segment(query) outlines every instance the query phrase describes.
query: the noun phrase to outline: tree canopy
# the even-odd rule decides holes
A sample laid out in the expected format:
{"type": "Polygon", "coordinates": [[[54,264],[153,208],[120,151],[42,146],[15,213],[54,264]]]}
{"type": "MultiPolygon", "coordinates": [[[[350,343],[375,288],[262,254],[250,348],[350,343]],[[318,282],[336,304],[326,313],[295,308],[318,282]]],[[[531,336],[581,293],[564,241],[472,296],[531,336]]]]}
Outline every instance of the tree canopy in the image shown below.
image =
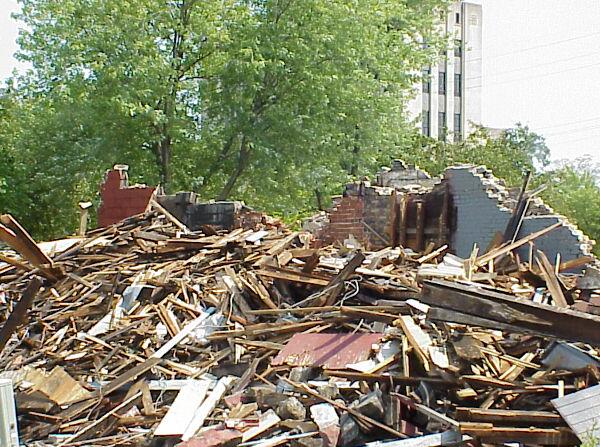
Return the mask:
{"type": "Polygon", "coordinates": [[[315,187],[364,171],[408,138],[412,130],[404,110],[422,66],[430,62],[445,42],[436,25],[446,0],[196,0],[123,2],[116,0],[20,0],[24,27],[19,38],[19,57],[33,66],[26,75],[10,80],[1,97],[8,106],[1,117],[0,138],[4,152],[27,172],[0,173],[14,194],[0,193],[3,207],[51,229],[50,235],[74,228],[75,210],[68,207],[95,193],[102,173],[116,163],[129,163],[137,180],[161,184],[169,190],[193,189],[205,198],[241,198],[270,211],[292,211],[307,204],[315,187]],[[53,193],[63,190],[60,206],[53,193]]]}

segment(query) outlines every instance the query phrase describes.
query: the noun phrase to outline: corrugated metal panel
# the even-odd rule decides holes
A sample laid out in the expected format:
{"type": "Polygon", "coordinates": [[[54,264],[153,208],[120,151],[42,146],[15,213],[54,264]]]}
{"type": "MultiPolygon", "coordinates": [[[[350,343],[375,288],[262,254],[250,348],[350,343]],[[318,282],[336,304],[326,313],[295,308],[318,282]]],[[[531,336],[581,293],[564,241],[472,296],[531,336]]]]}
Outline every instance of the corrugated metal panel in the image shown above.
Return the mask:
{"type": "Polygon", "coordinates": [[[560,398],[552,400],[552,403],[572,430],[574,431],[581,440],[585,440],[588,436],[600,437],[600,385],[598,385],[560,398]]]}
{"type": "Polygon", "coordinates": [[[272,365],[309,366],[318,366],[328,369],[345,369],[347,364],[363,361],[368,359],[372,350],[372,345],[377,343],[382,339],[382,334],[295,334],[286,345],[272,361],[272,365]]]}

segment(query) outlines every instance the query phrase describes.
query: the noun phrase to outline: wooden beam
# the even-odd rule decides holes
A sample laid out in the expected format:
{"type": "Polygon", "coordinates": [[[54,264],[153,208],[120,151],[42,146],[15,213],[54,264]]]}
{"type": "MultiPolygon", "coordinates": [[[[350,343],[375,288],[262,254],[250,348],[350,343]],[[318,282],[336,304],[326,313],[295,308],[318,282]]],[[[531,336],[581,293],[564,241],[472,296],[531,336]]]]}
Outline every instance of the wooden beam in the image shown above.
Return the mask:
{"type": "Polygon", "coordinates": [[[23,227],[9,214],[0,215],[0,240],[6,243],[41,272],[47,278],[54,281],[64,276],[61,270],[54,267],[53,261],[42,251],[23,227]]]}
{"type": "Polygon", "coordinates": [[[19,326],[23,324],[27,321],[27,313],[32,304],[34,299],[38,292],[41,286],[41,282],[39,278],[33,277],[15,307],[0,331],[0,354],[5,346],[19,326]]]}
{"type": "Polygon", "coordinates": [[[491,260],[508,253],[544,235],[561,226],[562,226],[562,222],[558,222],[550,226],[537,232],[532,233],[517,241],[500,247],[489,252],[479,257],[476,261],[476,266],[482,266],[486,264],[491,260]]]}
{"type": "Polygon", "coordinates": [[[442,280],[424,281],[423,289],[419,300],[432,306],[445,308],[463,314],[473,316],[473,322],[465,324],[477,325],[484,315],[484,320],[492,320],[525,331],[558,338],[576,342],[584,342],[593,345],[600,345],[600,333],[598,329],[600,322],[600,316],[593,315],[565,308],[559,308],[555,306],[535,303],[529,300],[472,285],[469,286],[442,280]]]}
{"type": "Polygon", "coordinates": [[[424,237],[425,215],[425,207],[423,201],[417,201],[416,204],[416,251],[421,252],[424,247],[424,237]]]}
{"type": "Polygon", "coordinates": [[[538,254],[536,261],[546,282],[547,287],[553,299],[555,305],[559,307],[565,308],[574,303],[572,298],[569,303],[562,290],[560,283],[550,262],[547,257],[542,251],[538,250],[537,254],[538,254]]]}
{"type": "Polygon", "coordinates": [[[528,426],[537,424],[554,426],[565,425],[565,423],[561,416],[555,413],[543,411],[508,410],[498,409],[486,409],[466,407],[458,407],[456,410],[456,418],[462,421],[479,422],[502,423],[502,425],[513,425],[517,426],[524,425],[528,426]]]}

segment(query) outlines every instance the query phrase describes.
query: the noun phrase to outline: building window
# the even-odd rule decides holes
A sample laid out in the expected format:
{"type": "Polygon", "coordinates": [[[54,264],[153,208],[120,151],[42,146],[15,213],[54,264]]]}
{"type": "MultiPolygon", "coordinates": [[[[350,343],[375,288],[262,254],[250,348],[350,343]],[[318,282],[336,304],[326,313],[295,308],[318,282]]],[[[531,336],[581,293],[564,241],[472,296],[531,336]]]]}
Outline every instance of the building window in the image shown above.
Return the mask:
{"type": "Polygon", "coordinates": [[[462,41],[458,39],[454,41],[454,53],[455,57],[462,57],[462,41]]]}
{"type": "Polygon", "coordinates": [[[446,132],[447,128],[446,121],[446,113],[444,112],[438,112],[438,136],[439,140],[445,140],[446,138],[446,132]]]}
{"type": "Polygon", "coordinates": [[[454,116],[454,137],[455,141],[459,141],[462,140],[462,125],[461,114],[459,113],[455,113],[454,116]]]}
{"type": "Polygon", "coordinates": [[[424,69],[422,75],[422,87],[423,93],[430,93],[431,87],[431,73],[430,69],[424,69]]]}
{"type": "Polygon", "coordinates": [[[439,72],[439,78],[438,76],[439,84],[439,94],[445,95],[446,93],[446,73],[444,72],[439,72]]]}
{"type": "Polygon", "coordinates": [[[456,12],[458,13],[455,13],[455,23],[460,25],[461,21],[460,13],[456,12]]]}
{"type": "Polygon", "coordinates": [[[423,135],[428,136],[430,136],[430,112],[428,111],[424,111],[422,115],[422,131],[423,135]]]}
{"type": "Polygon", "coordinates": [[[457,97],[461,97],[462,95],[462,79],[461,74],[454,74],[454,96],[457,97]]]}

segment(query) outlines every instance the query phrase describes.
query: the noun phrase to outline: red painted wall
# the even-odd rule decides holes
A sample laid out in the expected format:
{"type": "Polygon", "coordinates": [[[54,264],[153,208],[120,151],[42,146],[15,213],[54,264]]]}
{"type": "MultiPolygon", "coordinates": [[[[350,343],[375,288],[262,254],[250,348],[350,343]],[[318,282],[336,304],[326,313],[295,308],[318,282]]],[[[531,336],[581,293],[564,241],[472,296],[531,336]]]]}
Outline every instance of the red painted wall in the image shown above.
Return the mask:
{"type": "Polygon", "coordinates": [[[131,216],[144,212],[154,191],[153,187],[142,186],[128,187],[126,177],[124,180],[125,187],[121,188],[121,173],[117,170],[111,170],[106,173],[105,178],[100,190],[101,202],[98,212],[98,226],[104,227],[112,224],[131,216]]]}

